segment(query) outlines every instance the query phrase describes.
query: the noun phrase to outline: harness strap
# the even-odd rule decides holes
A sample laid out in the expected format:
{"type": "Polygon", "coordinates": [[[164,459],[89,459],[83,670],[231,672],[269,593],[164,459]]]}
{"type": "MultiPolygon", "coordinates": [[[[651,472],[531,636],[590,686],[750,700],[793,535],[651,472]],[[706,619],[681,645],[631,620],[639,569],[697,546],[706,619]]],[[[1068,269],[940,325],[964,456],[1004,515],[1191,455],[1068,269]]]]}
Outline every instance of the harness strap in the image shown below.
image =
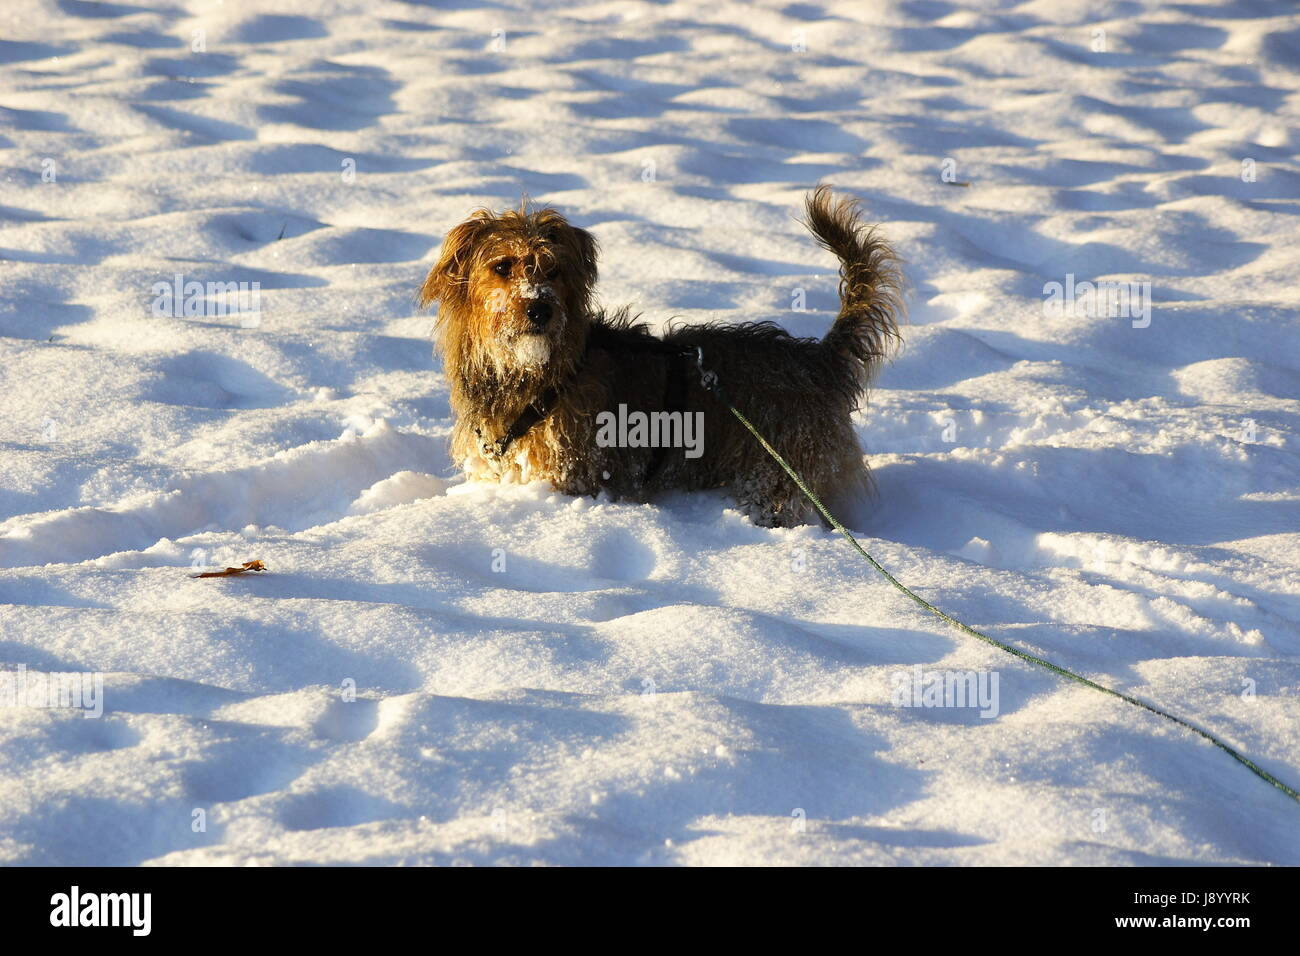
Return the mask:
{"type": "MultiPolygon", "coordinates": [[[[534,427],[548,416],[554,408],[560,395],[560,388],[554,385],[549,387],[536,399],[523,409],[501,438],[489,444],[485,443],[484,450],[493,450],[498,457],[503,457],[513,443],[524,436],[534,427]]],[[[572,371],[564,384],[566,387],[576,379],[582,368],[581,363],[572,371]]],[[[583,348],[583,357],[585,362],[586,353],[591,346],[593,335],[589,334],[583,348]]],[[[481,430],[475,427],[476,437],[483,438],[481,430]]]]}
{"type": "MultiPolygon", "coordinates": [[[[505,434],[493,444],[497,456],[504,456],[511,445],[526,434],[538,423],[548,416],[558,400],[559,391],[555,386],[551,386],[536,400],[528,405],[512,424],[505,434]]],[[[481,438],[481,433],[477,428],[476,432],[481,438]]]]}

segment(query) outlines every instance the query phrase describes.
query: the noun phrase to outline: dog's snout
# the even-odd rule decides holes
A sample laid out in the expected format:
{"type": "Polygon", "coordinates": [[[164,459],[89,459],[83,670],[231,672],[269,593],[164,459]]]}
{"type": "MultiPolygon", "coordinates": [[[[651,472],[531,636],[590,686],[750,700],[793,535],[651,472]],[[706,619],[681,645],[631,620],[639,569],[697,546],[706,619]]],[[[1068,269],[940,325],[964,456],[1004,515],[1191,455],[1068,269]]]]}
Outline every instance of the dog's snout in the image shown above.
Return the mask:
{"type": "Polygon", "coordinates": [[[534,300],[527,306],[526,313],[529,322],[538,327],[543,327],[548,324],[553,315],[553,309],[551,303],[541,300],[534,300]]]}

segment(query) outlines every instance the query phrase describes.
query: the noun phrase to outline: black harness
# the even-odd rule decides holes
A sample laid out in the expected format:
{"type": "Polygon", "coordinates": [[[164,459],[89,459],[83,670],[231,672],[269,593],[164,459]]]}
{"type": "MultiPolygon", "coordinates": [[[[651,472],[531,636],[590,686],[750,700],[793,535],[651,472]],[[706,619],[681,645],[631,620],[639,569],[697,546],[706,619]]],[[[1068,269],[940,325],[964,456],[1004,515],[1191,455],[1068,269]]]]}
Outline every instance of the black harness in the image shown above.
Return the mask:
{"type": "MultiPolygon", "coordinates": [[[[484,443],[484,450],[492,450],[499,457],[503,457],[511,446],[549,416],[561,395],[561,388],[551,385],[536,399],[523,409],[502,437],[491,443],[484,443]]],[[[671,346],[656,339],[659,346],[655,351],[664,356],[667,362],[663,407],[668,413],[685,411],[687,379],[687,359],[696,349],[671,346]]],[[[647,472],[648,480],[653,481],[666,466],[670,449],[666,445],[654,449],[647,472]]],[[[581,365],[573,371],[565,385],[570,384],[581,371],[581,365]]],[[[591,347],[597,335],[589,334],[584,353],[591,347]]],[[[477,427],[474,433],[482,440],[482,432],[477,427]]]]}
{"type": "MultiPolygon", "coordinates": [[[[490,446],[498,457],[503,457],[514,442],[524,436],[536,425],[547,417],[554,408],[560,394],[557,386],[550,386],[535,400],[526,407],[511,425],[505,434],[490,446]]],[[[477,427],[474,432],[481,438],[481,432],[477,427]]]]}

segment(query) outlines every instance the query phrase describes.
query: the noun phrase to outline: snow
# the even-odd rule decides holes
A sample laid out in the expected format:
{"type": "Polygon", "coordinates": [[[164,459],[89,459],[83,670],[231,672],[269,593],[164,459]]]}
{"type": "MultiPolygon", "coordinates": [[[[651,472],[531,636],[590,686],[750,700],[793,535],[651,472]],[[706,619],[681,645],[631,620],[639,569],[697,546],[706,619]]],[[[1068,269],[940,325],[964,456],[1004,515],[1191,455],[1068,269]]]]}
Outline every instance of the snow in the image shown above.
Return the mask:
{"type": "Polygon", "coordinates": [[[880,485],[879,501],[850,518],[868,550],[903,581],[962,621],[1208,727],[1292,786],[1300,785],[1300,339],[1298,332],[1300,20],[1285,3],[853,2],[409,2],[184,0],[165,5],[28,0],[0,9],[0,662],[6,674],[102,674],[104,716],[89,720],[73,707],[0,706],[0,864],[1300,864],[1299,806],[1193,735],[1150,714],[1027,665],[927,618],[825,529],[760,530],[719,494],[677,495],[646,505],[561,497],[544,487],[465,483],[447,461],[448,392],[413,297],[445,231],[478,204],[512,205],[523,192],[555,204],[602,241],[602,300],[636,305],[650,321],[774,319],[799,334],[822,335],[836,309],[834,264],[793,221],[804,192],[821,180],[859,197],[908,262],[907,350],[885,371],[857,428],[880,485]],[[962,707],[897,707],[892,689],[918,667],[998,677],[997,717],[962,707]],[[257,312],[187,317],[155,314],[153,287],[183,280],[261,283],[257,312]],[[1148,317],[1045,310],[1049,283],[1150,282],[1148,317]],[[195,580],[191,568],[256,560],[267,574],[195,580]]]}

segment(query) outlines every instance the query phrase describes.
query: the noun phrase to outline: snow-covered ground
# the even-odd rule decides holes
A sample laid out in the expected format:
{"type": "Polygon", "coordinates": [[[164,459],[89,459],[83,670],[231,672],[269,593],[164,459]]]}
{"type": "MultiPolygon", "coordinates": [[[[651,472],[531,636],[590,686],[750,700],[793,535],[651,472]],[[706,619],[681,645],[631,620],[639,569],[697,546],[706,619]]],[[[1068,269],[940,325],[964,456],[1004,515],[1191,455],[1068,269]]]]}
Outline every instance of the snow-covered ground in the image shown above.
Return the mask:
{"type": "Polygon", "coordinates": [[[0,863],[1100,864],[1218,862],[1300,864],[1300,807],[1201,740],[1154,716],[1029,666],[927,618],[824,529],[756,529],[715,493],[634,505],[462,482],[447,460],[448,393],[413,295],[445,231],[478,203],[517,203],[521,190],[558,206],[603,242],[603,300],[638,305],[650,320],[775,319],[801,334],[821,335],[836,309],[834,265],[793,220],[804,192],[821,180],[860,197],[908,261],[908,342],[857,423],[881,487],[875,508],[853,519],[869,551],[919,592],[962,620],[1209,727],[1291,785],[1300,784],[1300,174],[1300,19],[1287,2],[643,2],[172,0],[162,3],[17,0],[0,7],[0,667],[31,682],[48,673],[103,674],[102,717],[32,706],[0,706],[0,863]],[[917,669],[997,677],[996,717],[969,707],[897,707],[895,686],[917,669]],[[257,315],[158,316],[154,285],[182,281],[260,283],[257,315]],[[1130,316],[1045,307],[1050,283],[1137,282],[1130,316]],[[192,563],[268,565],[259,577],[191,579],[192,563]]]}

